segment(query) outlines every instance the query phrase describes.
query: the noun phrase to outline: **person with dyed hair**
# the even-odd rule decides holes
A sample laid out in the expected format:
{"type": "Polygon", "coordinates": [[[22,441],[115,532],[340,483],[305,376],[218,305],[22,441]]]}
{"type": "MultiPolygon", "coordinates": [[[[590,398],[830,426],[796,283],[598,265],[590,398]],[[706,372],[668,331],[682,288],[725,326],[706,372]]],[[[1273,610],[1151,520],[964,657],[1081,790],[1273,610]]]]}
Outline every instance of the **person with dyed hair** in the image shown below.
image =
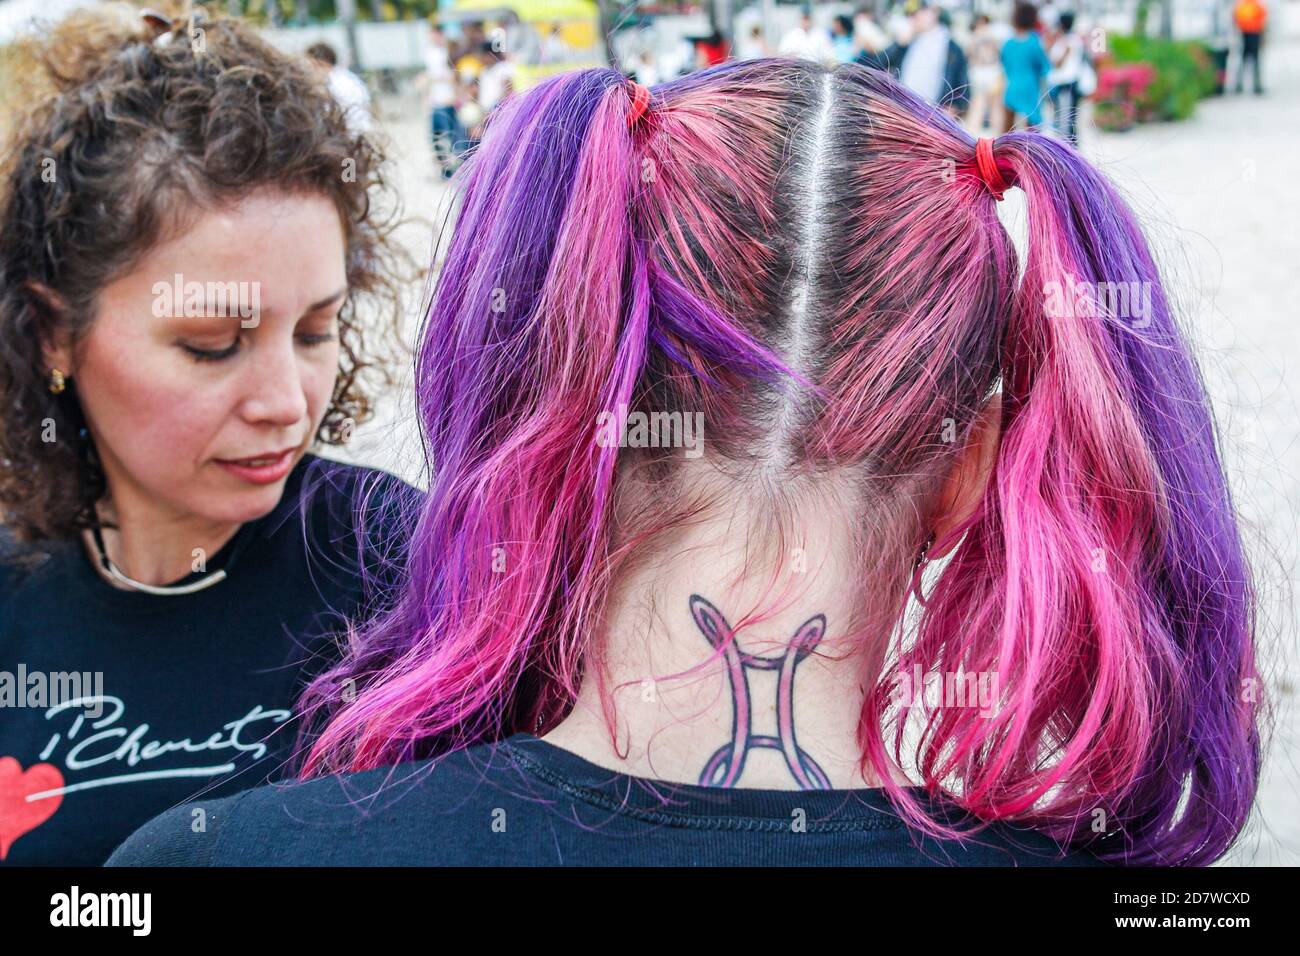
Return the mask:
{"type": "Polygon", "coordinates": [[[1234,843],[1253,805],[1261,758],[1251,581],[1205,390],[1140,228],[1113,186],[1070,147],[1031,131],[975,141],[953,120],[878,70],[770,58],[728,64],[648,90],[604,68],[559,75],[504,103],[459,179],[462,206],[425,324],[417,366],[418,407],[434,469],[397,603],[351,637],[351,657],[315,682],[302,704],[316,718],[298,782],[207,805],[208,831],[192,833],[188,806],[158,817],[118,849],[110,864],[1210,864],[1234,843]],[[1029,231],[1023,274],[996,203],[1014,185],[1024,191],[1029,231]]]}

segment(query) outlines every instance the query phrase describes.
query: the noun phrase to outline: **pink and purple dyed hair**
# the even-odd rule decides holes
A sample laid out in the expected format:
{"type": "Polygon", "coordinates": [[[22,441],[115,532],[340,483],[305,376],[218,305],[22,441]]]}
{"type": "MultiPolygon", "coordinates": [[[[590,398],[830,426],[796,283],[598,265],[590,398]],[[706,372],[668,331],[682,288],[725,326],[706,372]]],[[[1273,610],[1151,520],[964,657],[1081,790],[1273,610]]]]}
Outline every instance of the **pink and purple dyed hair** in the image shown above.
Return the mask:
{"type": "MultiPolygon", "coordinates": [[[[1027,195],[1028,245],[1024,271],[974,166],[974,141],[952,121],[878,71],[774,59],[725,64],[655,88],[649,114],[629,131],[630,86],[609,69],[563,74],[503,103],[459,181],[462,205],[425,325],[417,365],[418,403],[433,474],[407,559],[405,585],[390,611],[357,629],[347,659],[312,685],[302,703],[323,728],[306,752],[302,775],[375,768],[554,725],[572,705],[585,656],[599,657],[600,616],[620,566],[665,528],[627,526],[617,512],[622,450],[592,441],[598,413],[618,408],[703,411],[712,453],[737,460],[760,454],[784,471],[860,467],[878,499],[908,513],[914,476],[940,474],[954,451],[945,420],[965,434],[992,392],[1003,390],[1002,437],[986,495],[927,600],[915,637],[888,663],[861,716],[862,761],[886,781],[902,747],[903,714],[890,711],[894,684],[917,664],[925,671],[996,672],[1006,696],[994,717],[966,707],[937,711],[914,752],[923,783],[985,820],[1012,820],[1126,863],[1205,864],[1223,855],[1244,825],[1256,791],[1260,759],[1252,587],[1203,384],[1132,214],[1111,185],[1069,147],[1032,132],[998,137],[997,162],[1027,195]],[[1142,318],[1110,313],[1100,283],[1139,283],[1152,307],[1142,318]],[[1072,296],[1073,308],[1047,308],[1052,282],[1072,296]]],[[[891,781],[890,797],[916,825],[948,835],[891,781]]],[[[917,520],[895,548],[905,564],[926,534],[917,520]]]]}

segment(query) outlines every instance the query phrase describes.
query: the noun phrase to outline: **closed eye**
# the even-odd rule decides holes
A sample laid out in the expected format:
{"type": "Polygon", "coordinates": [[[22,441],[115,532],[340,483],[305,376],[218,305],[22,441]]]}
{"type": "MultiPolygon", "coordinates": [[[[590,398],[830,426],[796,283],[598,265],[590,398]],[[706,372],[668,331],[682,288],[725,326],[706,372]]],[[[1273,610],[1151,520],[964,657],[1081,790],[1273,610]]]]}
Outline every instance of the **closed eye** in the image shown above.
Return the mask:
{"type": "Polygon", "coordinates": [[[214,350],[203,349],[184,343],[179,343],[181,348],[197,362],[213,362],[225,360],[233,356],[239,349],[239,339],[237,338],[232,344],[224,349],[214,350]]]}
{"type": "Polygon", "coordinates": [[[332,333],[318,333],[316,334],[302,334],[297,337],[300,343],[309,347],[323,344],[335,340],[336,336],[332,333]]]}

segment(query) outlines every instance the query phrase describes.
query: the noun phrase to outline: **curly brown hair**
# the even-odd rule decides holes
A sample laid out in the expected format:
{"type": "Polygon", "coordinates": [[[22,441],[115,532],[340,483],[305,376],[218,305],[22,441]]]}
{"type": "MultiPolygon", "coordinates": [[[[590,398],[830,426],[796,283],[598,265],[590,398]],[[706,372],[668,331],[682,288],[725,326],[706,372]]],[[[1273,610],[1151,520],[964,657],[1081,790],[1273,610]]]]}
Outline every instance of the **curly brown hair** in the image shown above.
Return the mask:
{"type": "Polygon", "coordinates": [[[61,394],[51,393],[43,347],[61,339],[76,343],[93,325],[99,291],[132,268],[151,247],[185,229],[202,210],[234,202],[261,186],[328,197],[336,205],[344,228],[349,292],[340,316],[340,372],[316,440],[330,445],[346,441],[351,428],[372,416],[371,394],[392,382],[391,364],[411,260],[393,238],[401,208],[384,178],[386,159],[374,138],[350,133],[343,112],[309,63],[275,49],[239,20],[162,5],[174,18],[169,29],[128,3],[109,3],[78,11],[52,29],[5,50],[0,165],[6,189],[0,199],[0,400],[8,413],[0,419],[0,522],[23,541],[68,538],[100,522],[95,505],[108,490],[71,381],[61,394]],[[55,436],[78,436],[76,441],[45,441],[52,420],[55,436]]]}

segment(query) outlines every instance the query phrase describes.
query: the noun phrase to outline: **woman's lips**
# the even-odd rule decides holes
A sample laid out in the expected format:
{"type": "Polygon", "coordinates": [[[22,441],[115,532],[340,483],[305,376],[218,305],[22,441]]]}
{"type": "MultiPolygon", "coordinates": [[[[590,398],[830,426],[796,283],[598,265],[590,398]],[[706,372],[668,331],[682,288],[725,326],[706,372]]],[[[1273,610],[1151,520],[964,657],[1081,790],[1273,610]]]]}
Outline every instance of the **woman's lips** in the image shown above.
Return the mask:
{"type": "Polygon", "coordinates": [[[217,460],[217,464],[240,479],[256,484],[269,484],[280,480],[291,470],[296,447],[274,453],[236,460],[217,460]]]}

